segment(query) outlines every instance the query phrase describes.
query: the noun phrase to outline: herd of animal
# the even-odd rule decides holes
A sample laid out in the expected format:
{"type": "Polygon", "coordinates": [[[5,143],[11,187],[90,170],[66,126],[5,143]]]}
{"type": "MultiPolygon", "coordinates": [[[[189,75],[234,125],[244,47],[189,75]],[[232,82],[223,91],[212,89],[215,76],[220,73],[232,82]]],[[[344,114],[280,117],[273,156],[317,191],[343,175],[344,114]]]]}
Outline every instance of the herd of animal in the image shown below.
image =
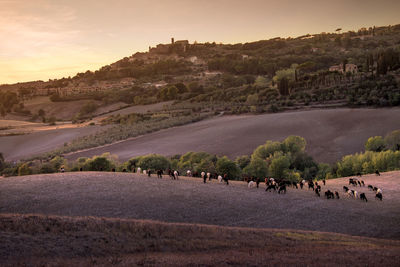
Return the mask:
{"type": "MultiPolygon", "coordinates": [[[[308,181],[302,180],[299,184],[295,182],[283,181],[278,182],[273,178],[265,178],[265,183],[266,187],[265,191],[271,192],[272,190],[275,192],[277,191],[279,194],[286,193],[288,186],[298,189],[300,185],[301,190],[306,185],[315,192],[316,196],[320,197],[322,188],[320,183],[312,181],[313,180],[308,181]]],[[[347,197],[356,199],[358,198],[363,201],[368,202],[368,200],[365,193],[359,193],[357,190],[351,189],[347,186],[343,186],[343,189],[347,197]]],[[[382,189],[368,184],[368,189],[375,192],[375,198],[382,201],[383,200],[382,189]]],[[[328,199],[340,199],[340,195],[338,191],[332,191],[328,189],[325,191],[324,196],[328,199]]],[[[356,178],[349,178],[349,186],[353,184],[353,187],[365,187],[364,181],[356,178]]],[[[252,179],[244,179],[248,183],[248,187],[251,188],[257,186],[258,189],[258,181],[256,182],[252,179]]],[[[322,184],[325,186],[327,181],[322,180],[322,184]]]]}

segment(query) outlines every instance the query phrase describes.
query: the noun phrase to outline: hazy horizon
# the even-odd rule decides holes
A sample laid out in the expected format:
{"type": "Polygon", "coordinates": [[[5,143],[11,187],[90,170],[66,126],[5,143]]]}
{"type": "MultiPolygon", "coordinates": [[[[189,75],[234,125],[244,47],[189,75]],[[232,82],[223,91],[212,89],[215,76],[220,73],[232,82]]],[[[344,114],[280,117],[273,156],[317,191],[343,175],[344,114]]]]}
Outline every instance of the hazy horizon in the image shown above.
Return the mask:
{"type": "Polygon", "coordinates": [[[334,32],[336,28],[341,28],[345,31],[356,30],[363,27],[392,25],[400,23],[398,16],[400,9],[400,2],[391,0],[377,1],[317,1],[308,0],[294,3],[288,0],[272,1],[251,0],[247,2],[222,0],[201,2],[176,0],[166,1],[155,1],[151,6],[144,0],[129,1],[125,0],[114,1],[111,6],[108,1],[98,1],[90,0],[85,2],[61,0],[56,3],[49,0],[34,0],[27,3],[21,0],[0,0],[0,36],[2,40],[0,44],[0,84],[52,79],[72,76],[79,72],[96,69],[137,52],[147,51],[149,46],[154,46],[159,43],[169,43],[172,36],[177,40],[186,39],[192,42],[242,43],[279,37],[294,37],[306,34],[314,34],[322,32],[334,32]]]}

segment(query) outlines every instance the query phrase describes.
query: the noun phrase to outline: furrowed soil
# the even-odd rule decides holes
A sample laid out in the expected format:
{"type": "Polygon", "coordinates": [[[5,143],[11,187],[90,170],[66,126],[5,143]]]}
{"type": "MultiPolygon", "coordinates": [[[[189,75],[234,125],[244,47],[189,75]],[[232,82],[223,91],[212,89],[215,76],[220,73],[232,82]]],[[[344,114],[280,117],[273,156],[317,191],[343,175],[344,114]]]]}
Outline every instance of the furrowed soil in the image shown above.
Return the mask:
{"type": "Polygon", "coordinates": [[[286,194],[265,191],[265,185],[261,183],[260,188],[248,188],[246,182],[230,181],[229,185],[213,180],[205,184],[198,178],[181,177],[177,180],[171,180],[167,175],[160,179],[132,173],[77,172],[4,178],[0,179],[0,265],[59,265],[64,266],[81,265],[97,265],[194,266],[251,266],[260,265],[275,266],[292,265],[325,266],[350,265],[363,266],[367,265],[398,266],[400,258],[400,209],[399,190],[400,172],[384,173],[380,176],[366,175],[361,178],[367,186],[350,188],[366,194],[368,202],[346,197],[342,190],[343,185],[348,185],[348,178],[329,180],[322,188],[322,195],[328,189],[340,192],[340,199],[328,199],[316,196],[312,190],[289,188],[286,194]],[[374,199],[374,193],[367,188],[368,183],[383,189],[383,201],[374,199]]]}
{"type": "Polygon", "coordinates": [[[168,156],[185,153],[189,151],[203,151],[219,155],[226,155],[231,158],[243,155],[250,155],[257,146],[264,144],[266,140],[281,141],[290,135],[296,135],[304,137],[307,142],[307,152],[318,161],[331,163],[341,159],[345,155],[356,153],[364,150],[364,145],[369,137],[379,135],[383,136],[394,130],[400,129],[400,108],[382,109],[358,109],[342,108],[338,109],[315,110],[288,112],[273,114],[232,116],[223,116],[198,122],[183,126],[168,129],[109,145],[101,147],[78,152],[67,155],[68,159],[76,159],[80,157],[90,157],[108,152],[118,155],[120,160],[124,161],[134,156],[156,153],[168,156]]]}

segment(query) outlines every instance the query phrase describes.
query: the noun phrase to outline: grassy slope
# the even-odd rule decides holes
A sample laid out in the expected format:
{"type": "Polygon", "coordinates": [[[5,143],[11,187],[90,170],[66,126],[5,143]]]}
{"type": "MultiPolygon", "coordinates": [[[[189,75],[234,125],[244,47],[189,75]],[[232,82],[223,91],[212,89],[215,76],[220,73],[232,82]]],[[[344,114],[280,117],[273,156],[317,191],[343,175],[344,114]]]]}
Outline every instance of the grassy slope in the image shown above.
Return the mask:
{"type": "Polygon", "coordinates": [[[123,266],[140,265],[160,265],[164,266],[191,265],[272,265],[301,264],[313,266],[354,265],[369,265],[393,266],[400,261],[400,241],[367,238],[319,232],[224,227],[189,224],[165,223],[151,221],[97,218],[93,217],[68,217],[29,215],[1,214],[0,219],[0,261],[1,265],[22,265],[27,263],[35,265],[49,264],[64,265],[105,265],[118,264],[123,266]]]}

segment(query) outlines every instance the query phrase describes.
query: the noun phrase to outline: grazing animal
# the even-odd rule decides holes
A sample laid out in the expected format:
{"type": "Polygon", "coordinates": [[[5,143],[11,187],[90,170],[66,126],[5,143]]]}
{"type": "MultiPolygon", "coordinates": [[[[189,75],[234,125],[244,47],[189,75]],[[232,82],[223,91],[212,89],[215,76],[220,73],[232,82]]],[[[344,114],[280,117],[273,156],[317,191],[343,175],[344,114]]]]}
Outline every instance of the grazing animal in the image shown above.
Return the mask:
{"type": "Polygon", "coordinates": [[[373,191],[377,192],[378,188],[377,187],[373,187],[373,191]]]}
{"type": "Polygon", "coordinates": [[[329,190],[325,192],[325,197],[328,199],[334,199],[334,196],[333,192],[332,192],[329,190]]]}
{"type": "Polygon", "coordinates": [[[271,183],[270,186],[269,184],[265,191],[270,191],[272,188],[275,192],[277,188],[276,189],[276,184],[272,185],[271,183]]]}
{"type": "Polygon", "coordinates": [[[325,187],[326,183],[326,180],[324,178],[323,180],[323,184],[325,187]]]}
{"type": "Polygon", "coordinates": [[[352,191],[354,190],[347,190],[346,193],[348,197],[353,197],[353,192],[352,191]]]}
{"type": "Polygon", "coordinates": [[[365,200],[365,202],[369,202],[368,201],[366,197],[365,193],[361,193],[360,196],[360,200],[365,200]]]}
{"type": "Polygon", "coordinates": [[[376,170],[375,173],[377,176],[380,176],[380,174],[379,170],[376,170]]]}
{"type": "Polygon", "coordinates": [[[361,180],[362,187],[363,186],[365,186],[365,184],[363,180],[361,180]]]}
{"type": "Polygon", "coordinates": [[[382,201],[383,195],[382,197],[382,193],[377,193],[375,197],[376,198],[382,201]]]}
{"type": "Polygon", "coordinates": [[[178,171],[175,170],[173,173],[174,177],[174,179],[177,179],[178,181],[178,175],[179,175],[178,171]]]}
{"type": "Polygon", "coordinates": [[[382,191],[379,187],[376,191],[376,193],[382,193],[382,191]]]}
{"type": "Polygon", "coordinates": [[[356,175],[359,177],[363,176],[362,175],[359,171],[356,175]]]}
{"type": "Polygon", "coordinates": [[[319,198],[320,196],[320,192],[317,188],[315,191],[315,193],[319,198]]]}
{"type": "Polygon", "coordinates": [[[373,190],[373,186],[372,185],[368,185],[368,189],[371,190],[373,190]]]}
{"type": "Polygon", "coordinates": [[[141,173],[141,168],[139,166],[137,169],[137,173],[141,173]]]}
{"type": "Polygon", "coordinates": [[[362,186],[360,181],[357,181],[358,185],[361,187],[362,186]]]}
{"type": "Polygon", "coordinates": [[[254,183],[255,184],[253,181],[249,181],[248,184],[248,188],[250,188],[254,187],[254,183]]]}
{"type": "Polygon", "coordinates": [[[343,186],[343,190],[346,192],[350,189],[346,186],[343,186]]]}
{"type": "Polygon", "coordinates": [[[321,186],[319,185],[317,185],[317,190],[321,191],[319,190],[321,190],[321,186]]]}
{"type": "Polygon", "coordinates": [[[222,177],[221,175],[218,175],[218,182],[220,182],[221,183],[223,178],[222,177]]]}
{"type": "Polygon", "coordinates": [[[292,182],[292,186],[296,188],[297,189],[298,189],[297,182],[292,182]]]}
{"type": "Polygon", "coordinates": [[[349,181],[349,185],[353,184],[351,185],[356,186],[357,186],[357,179],[355,178],[350,178],[349,181]]]}
{"type": "Polygon", "coordinates": [[[186,173],[188,177],[191,177],[192,176],[192,172],[189,170],[188,169],[186,173]]]}
{"type": "Polygon", "coordinates": [[[336,190],[335,193],[335,195],[337,199],[341,198],[339,196],[339,194],[336,190]]]}
{"type": "Polygon", "coordinates": [[[314,192],[314,183],[311,181],[309,181],[308,184],[308,189],[312,188],[314,192]]]}
{"type": "Polygon", "coordinates": [[[280,194],[282,192],[286,194],[286,184],[284,184],[280,186],[278,192],[280,194]]]}
{"type": "Polygon", "coordinates": [[[300,183],[300,188],[303,189],[304,184],[302,180],[300,183]]]}

